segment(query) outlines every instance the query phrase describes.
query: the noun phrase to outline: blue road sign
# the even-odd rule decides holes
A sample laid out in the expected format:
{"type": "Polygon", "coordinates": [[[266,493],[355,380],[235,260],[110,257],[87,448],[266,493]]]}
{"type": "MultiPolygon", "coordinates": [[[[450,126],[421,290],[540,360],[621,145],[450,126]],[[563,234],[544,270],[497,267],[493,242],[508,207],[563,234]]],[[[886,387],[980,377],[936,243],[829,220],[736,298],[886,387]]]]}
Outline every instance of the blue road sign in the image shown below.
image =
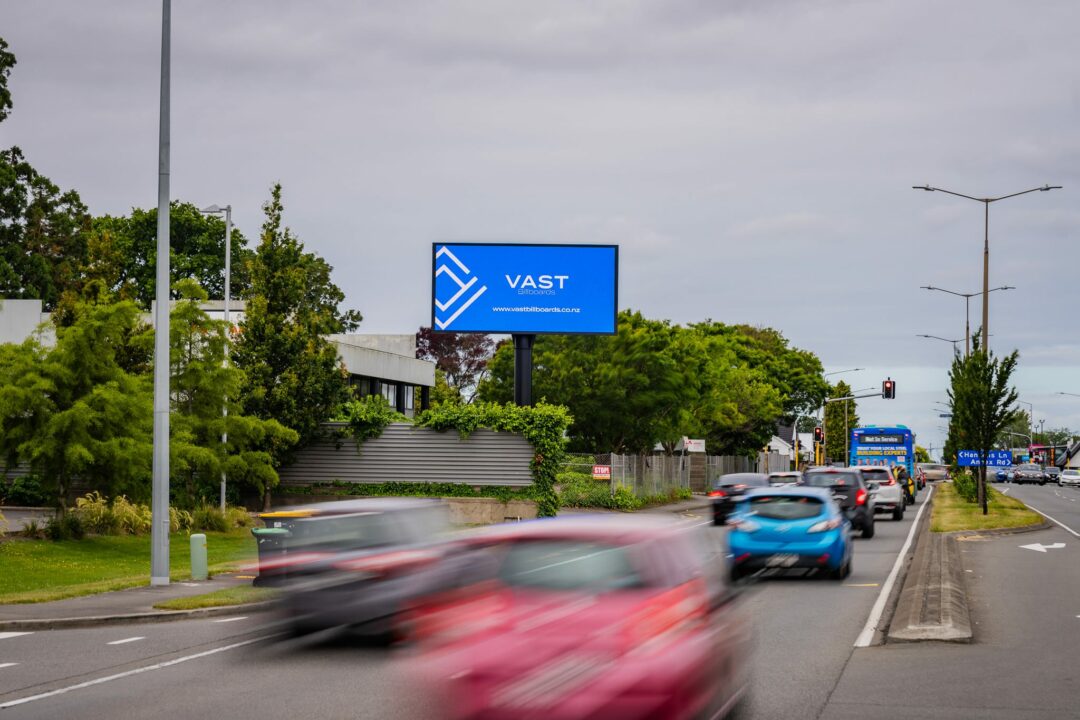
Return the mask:
{"type": "Polygon", "coordinates": [[[610,245],[558,245],[435,243],[433,247],[433,271],[432,324],[434,330],[449,332],[599,334],[614,334],[616,325],[618,273],[618,247],[610,245]]]}
{"type": "MultiPolygon", "coordinates": [[[[1008,451],[990,451],[987,456],[986,466],[990,467],[1010,467],[1012,464],[1012,454],[1008,451]]],[[[963,467],[980,466],[983,464],[980,460],[980,455],[978,451],[970,450],[962,450],[958,452],[958,465],[963,467]]]]}

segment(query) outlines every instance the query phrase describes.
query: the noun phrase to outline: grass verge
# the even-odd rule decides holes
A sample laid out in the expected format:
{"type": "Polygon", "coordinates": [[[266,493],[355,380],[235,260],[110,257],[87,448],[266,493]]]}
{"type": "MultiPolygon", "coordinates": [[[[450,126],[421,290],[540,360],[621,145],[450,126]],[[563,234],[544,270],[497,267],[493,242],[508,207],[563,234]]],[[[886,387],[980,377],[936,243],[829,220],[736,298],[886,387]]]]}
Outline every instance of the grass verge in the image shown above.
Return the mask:
{"type": "Polygon", "coordinates": [[[1024,527],[1041,523],[1043,518],[1016,499],[992,490],[988,504],[988,514],[984,516],[978,503],[968,503],[955,492],[952,483],[939,483],[935,492],[932,508],[931,527],[932,532],[948,532],[972,530],[983,530],[1024,527]]]}
{"type": "MultiPolygon", "coordinates": [[[[44,602],[141,586],[148,584],[150,569],[150,540],[148,536],[97,536],[78,540],[58,541],[13,539],[0,543],[0,576],[0,603],[29,603],[44,602]]],[[[210,574],[232,569],[239,564],[255,561],[257,556],[255,541],[248,528],[225,532],[206,532],[210,574]]],[[[170,576],[174,581],[190,578],[190,555],[188,534],[184,533],[170,535],[170,576]]]]}
{"type": "Polygon", "coordinates": [[[245,585],[222,589],[205,594],[171,600],[156,604],[155,608],[165,610],[185,610],[246,604],[271,600],[278,596],[278,591],[271,588],[262,588],[245,585]]]}

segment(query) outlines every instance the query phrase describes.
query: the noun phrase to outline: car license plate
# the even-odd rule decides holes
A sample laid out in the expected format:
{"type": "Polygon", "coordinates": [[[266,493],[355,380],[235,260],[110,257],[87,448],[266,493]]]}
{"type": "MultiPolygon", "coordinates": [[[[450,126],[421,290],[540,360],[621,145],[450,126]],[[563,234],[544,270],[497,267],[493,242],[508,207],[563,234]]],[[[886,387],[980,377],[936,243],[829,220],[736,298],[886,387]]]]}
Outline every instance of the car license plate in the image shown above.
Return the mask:
{"type": "Polygon", "coordinates": [[[792,567],[798,560],[798,554],[783,553],[779,553],[771,556],[767,559],[766,564],[769,567],[792,567]]]}

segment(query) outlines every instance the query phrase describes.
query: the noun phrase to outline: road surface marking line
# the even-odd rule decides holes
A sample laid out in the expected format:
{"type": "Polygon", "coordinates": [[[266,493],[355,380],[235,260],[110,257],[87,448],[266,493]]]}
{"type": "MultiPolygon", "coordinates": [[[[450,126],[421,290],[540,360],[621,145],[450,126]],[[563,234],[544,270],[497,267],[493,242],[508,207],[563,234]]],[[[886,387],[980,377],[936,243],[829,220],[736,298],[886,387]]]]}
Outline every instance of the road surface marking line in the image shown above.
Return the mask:
{"type": "Polygon", "coordinates": [[[32,634],[32,632],[0,632],[0,640],[12,638],[27,635],[32,634]]]}
{"type": "Polygon", "coordinates": [[[274,635],[270,635],[235,643],[210,650],[155,664],[80,683],[66,687],[0,704],[0,710],[67,693],[71,691],[93,686],[139,674],[168,667],[192,660],[263,641],[274,635]]]}
{"type": "Polygon", "coordinates": [[[9,662],[7,663],[0,663],[0,669],[15,666],[19,664],[14,662],[9,662]]]}
{"type": "Polygon", "coordinates": [[[844,585],[847,587],[857,587],[861,588],[872,587],[879,587],[881,583],[868,583],[854,584],[850,583],[844,585]]]}
{"type": "Polygon", "coordinates": [[[137,641],[145,639],[145,636],[135,636],[119,640],[113,641],[106,643],[109,645],[119,645],[137,641]]]}
{"type": "Polygon", "coordinates": [[[915,532],[918,527],[921,516],[927,507],[934,488],[932,486],[926,499],[920,506],[908,535],[881,590],[862,631],[854,643],[854,647],[868,647],[872,643],[875,631],[883,613],[887,601],[909,548],[912,543],[915,532]]]}
{"type": "Polygon", "coordinates": [[[219,623],[225,623],[243,620],[248,618],[247,616],[238,616],[236,617],[232,617],[220,619],[213,620],[212,622],[219,623]]]}
{"type": "Polygon", "coordinates": [[[1025,503],[1032,510],[1058,525],[1076,537],[1080,538],[1080,533],[1067,526],[1063,523],[1050,516],[1034,507],[1029,504],[1025,503]]]}

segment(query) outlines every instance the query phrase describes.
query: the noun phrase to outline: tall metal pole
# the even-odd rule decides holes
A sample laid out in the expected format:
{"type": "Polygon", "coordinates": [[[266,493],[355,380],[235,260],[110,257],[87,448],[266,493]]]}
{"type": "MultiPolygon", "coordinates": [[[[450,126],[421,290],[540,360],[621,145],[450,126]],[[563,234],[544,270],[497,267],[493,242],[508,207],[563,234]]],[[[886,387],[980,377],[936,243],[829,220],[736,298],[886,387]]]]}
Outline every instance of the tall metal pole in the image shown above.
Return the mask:
{"type": "Polygon", "coordinates": [[[965,319],[966,317],[965,326],[965,358],[970,357],[970,344],[971,340],[970,325],[970,295],[965,296],[965,319]]]}
{"type": "Polygon", "coordinates": [[[989,336],[988,327],[988,302],[989,290],[988,283],[989,255],[988,236],[989,200],[983,200],[985,209],[984,220],[984,257],[983,290],[982,323],[982,343],[984,353],[989,353],[989,349],[988,340],[989,336]]]}
{"type": "Polygon", "coordinates": [[[849,450],[850,452],[849,444],[850,434],[848,408],[850,401],[845,401],[844,407],[845,411],[845,446],[844,465],[845,467],[849,465],[849,450]]]}
{"type": "Polygon", "coordinates": [[[170,216],[169,198],[170,146],[170,28],[171,0],[163,0],[159,126],[159,157],[155,310],[153,450],[151,551],[151,586],[165,586],[169,584],[169,433],[170,335],[169,314],[170,216]]]}
{"type": "Polygon", "coordinates": [[[532,334],[513,334],[515,365],[514,398],[515,405],[522,406],[532,406],[532,371],[533,367],[532,358],[533,347],[536,336],[532,334]]]}
{"type": "MultiPolygon", "coordinates": [[[[225,365],[228,366],[232,326],[230,318],[231,274],[231,205],[226,205],[225,210],[225,218],[226,222],[225,241],[224,300],[223,312],[226,325],[225,329],[224,358],[225,365]]],[[[223,513],[226,508],[226,487],[227,475],[223,465],[221,474],[220,493],[220,508],[223,513]]],[[[228,411],[226,402],[223,406],[223,428],[222,435],[223,457],[227,457],[227,421],[228,411]]]]}

